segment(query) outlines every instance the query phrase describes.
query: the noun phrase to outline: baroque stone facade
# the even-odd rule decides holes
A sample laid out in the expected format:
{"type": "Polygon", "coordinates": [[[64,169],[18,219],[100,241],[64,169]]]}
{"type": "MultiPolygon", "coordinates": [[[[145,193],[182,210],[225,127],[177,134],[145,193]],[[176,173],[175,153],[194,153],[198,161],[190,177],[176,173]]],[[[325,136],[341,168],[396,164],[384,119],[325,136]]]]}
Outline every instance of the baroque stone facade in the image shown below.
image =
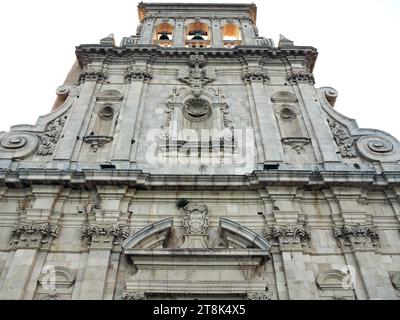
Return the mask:
{"type": "Polygon", "coordinates": [[[8,133],[0,131],[0,299],[109,299],[122,300],[215,298],[260,300],[289,299],[400,299],[400,144],[396,138],[382,131],[359,128],[355,122],[334,110],[338,94],[334,88],[315,88],[313,69],[318,55],[315,47],[299,45],[281,35],[277,47],[270,38],[261,37],[256,26],[256,6],[252,4],[195,4],[139,3],[138,8],[140,24],[135,35],[123,38],[119,47],[111,34],[96,44],[83,44],[76,48],[77,62],[70,74],[75,77],[57,89],[57,100],[51,113],[40,117],[35,125],[17,125],[8,133]]]}

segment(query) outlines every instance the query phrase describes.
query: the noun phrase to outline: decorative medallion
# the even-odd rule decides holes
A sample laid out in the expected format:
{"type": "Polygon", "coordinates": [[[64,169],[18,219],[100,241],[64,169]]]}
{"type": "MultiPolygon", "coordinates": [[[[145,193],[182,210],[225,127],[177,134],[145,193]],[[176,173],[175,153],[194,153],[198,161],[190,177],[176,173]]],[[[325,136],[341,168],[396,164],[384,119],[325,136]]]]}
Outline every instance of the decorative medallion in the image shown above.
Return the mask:
{"type": "Polygon", "coordinates": [[[209,117],[211,117],[210,116],[212,112],[210,103],[204,99],[198,98],[192,98],[194,99],[190,99],[184,104],[183,109],[183,114],[185,118],[191,121],[203,121],[209,117]]]}

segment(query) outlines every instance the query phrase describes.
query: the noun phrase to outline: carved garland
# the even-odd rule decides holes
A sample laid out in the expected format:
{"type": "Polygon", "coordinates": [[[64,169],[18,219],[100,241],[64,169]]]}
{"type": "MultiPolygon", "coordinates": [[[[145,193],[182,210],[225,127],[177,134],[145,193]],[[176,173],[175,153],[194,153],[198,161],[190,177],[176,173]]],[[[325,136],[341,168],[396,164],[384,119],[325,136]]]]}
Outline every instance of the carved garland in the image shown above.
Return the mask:
{"type": "Polygon", "coordinates": [[[67,118],[67,116],[61,116],[48,123],[43,133],[39,136],[41,143],[36,154],[44,156],[52,154],[59,139],[67,118]]]}
{"type": "Polygon", "coordinates": [[[340,155],[344,158],[353,158],[358,156],[355,146],[355,140],[349,135],[344,127],[340,125],[336,122],[330,119],[327,120],[335,141],[339,149],[340,155]]]}

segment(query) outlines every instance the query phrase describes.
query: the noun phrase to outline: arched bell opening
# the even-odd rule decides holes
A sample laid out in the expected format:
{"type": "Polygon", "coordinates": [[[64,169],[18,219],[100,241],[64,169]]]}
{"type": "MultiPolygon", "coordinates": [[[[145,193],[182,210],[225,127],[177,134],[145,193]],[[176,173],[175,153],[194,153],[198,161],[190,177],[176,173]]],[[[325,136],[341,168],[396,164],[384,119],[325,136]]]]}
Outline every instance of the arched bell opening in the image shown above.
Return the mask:
{"type": "Polygon", "coordinates": [[[210,36],[209,27],[207,24],[200,22],[193,22],[187,26],[186,33],[186,45],[189,47],[206,47],[210,45],[210,36]]]}
{"type": "Polygon", "coordinates": [[[236,25],[232,23],[229,23],[222,27],[224,47],[232,47],[241,44],[241,35],[240,28],[236,25]]]}
{"type": "Polygon", "coordinates": [[[174,28],[171,24],[167,23],[161,23],[155,27],[154,39],[153,42],[160,45],[165,46],[171,46],[173,42],[173,36],[174,28]]]}

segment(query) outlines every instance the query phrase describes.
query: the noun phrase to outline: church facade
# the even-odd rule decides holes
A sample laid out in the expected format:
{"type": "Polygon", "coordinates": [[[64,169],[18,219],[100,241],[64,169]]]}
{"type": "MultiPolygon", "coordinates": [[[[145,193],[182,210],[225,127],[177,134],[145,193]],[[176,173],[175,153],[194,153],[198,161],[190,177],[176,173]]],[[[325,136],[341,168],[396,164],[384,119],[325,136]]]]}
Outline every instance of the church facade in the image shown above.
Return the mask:
{"type": "Polygon", "coordinates": [[[282,35],[277,46],[271,39],[260,36],[256,26],[257,12],[255,4],[207,4],[139,3],[138,10],[140,24],[135,35],[123,38],[118,47],[112,34],[96,43],[76,47],[76,62],[63,85],[57,89],[57,99],[50,114],[39,117],[35,125],[14,125],[9,132],[0,132],[0,299],[104,299],[109,300],[178,299],[282,300],[293,299],[400,299],[400,143],[385,131],[358,128],[356,121],[334,111],[338,91],[330,87],[316,88],[313,72],[318,53],[313,46],[299,46],[282,35]]]}

